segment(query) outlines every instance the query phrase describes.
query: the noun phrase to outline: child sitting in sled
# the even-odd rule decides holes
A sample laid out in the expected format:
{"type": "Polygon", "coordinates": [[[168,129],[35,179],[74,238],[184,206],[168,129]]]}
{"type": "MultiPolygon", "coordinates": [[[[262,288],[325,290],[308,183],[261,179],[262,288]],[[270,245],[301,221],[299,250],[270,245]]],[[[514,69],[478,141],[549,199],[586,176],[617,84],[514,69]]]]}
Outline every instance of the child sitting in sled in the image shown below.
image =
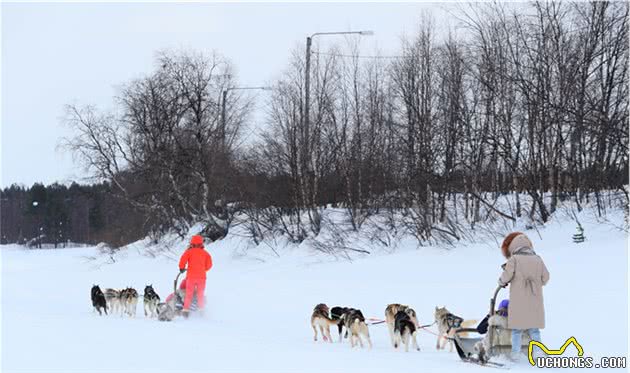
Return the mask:
{"type": "MultiPolygon", "coordinates": [[[[504,298],[500,303],[496,311],[495,315],[497,315],[504,318],[507,318],[508,313],[509,300],[504,298]]],[[[488,329],[490,315],[488,314],[479,324],[476,328],[479,334],[486,334],[488,329]]],[[[498,322],[504,320],[495,320],[498,322]]],[[[507,319],[505,321],[507,324],[507,319]]]]}

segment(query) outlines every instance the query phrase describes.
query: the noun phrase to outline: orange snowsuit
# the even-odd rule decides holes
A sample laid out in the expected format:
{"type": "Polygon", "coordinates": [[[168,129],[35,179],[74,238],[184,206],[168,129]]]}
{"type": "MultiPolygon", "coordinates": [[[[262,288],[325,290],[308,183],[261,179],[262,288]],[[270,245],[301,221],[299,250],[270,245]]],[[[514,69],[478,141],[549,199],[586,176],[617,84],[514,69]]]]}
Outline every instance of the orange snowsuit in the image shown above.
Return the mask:
{"type": "Polygon", "coordinates": [[[189,247],[182,255],[179,262],[179,270],[187,269],[186,286],[183,310],[188,311],[192,302],[194,292],[196,292],[199,309],[204,309],[204,297],[206,277],[206,273],[212,266],[212,259],[209,253],[203,248],[203,238],[200,236],[193,236],[189,247]]]}
{"type": "Polygon", "coordinates": [[[206,272],[211,269],[213,263],[210,254],[202,247],[195,247],[191,246],[181,256],[179,263],[179,270],[183,269],[187,267],[187,278],[202,279],[206,280],[206,272]]]}

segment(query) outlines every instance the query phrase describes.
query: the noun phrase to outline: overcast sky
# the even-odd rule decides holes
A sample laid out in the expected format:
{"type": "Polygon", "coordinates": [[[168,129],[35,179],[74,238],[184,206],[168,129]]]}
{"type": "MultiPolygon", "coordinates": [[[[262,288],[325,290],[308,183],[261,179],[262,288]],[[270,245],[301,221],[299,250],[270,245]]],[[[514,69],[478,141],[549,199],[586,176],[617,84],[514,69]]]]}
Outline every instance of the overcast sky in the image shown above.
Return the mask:
{"type": "MultiPolygon", "coordinates": [[[[456,25],[443,7],[433,3],[250,3],[126,4],[122,3],[100,4],[77,3],[39,4],[2,3],[2,82],[1,185],[79,181],[86,176],[81,167],[73,162],[71,155],[58,148],[59,139],[72,134],[61,122],[64,105],[69,103],[92,104],[105,109],[112,106],[112,99],[120,84],[152,71],[155,51],[166,48],[192,48],[205,52],[218,51],[234,63],[240,85],[259,85],[269,83],[285,68],[292,49],[303,44],[307,35],[320,31],[374,30],[374,36],[362,38],[361,45],[368,54],[377,48],[384,54],[398,53],[401,35],[415,33],[421,13],[431,11],[439,28],[456,25]]],[[[319,39],[322,44],[338,42],[333,36],[319,39]]],[[[256,95],[257,101],[264,102],[264,92],[256,95]]],[[[254,119],[261,118],[261,109],[254,119]]]]}

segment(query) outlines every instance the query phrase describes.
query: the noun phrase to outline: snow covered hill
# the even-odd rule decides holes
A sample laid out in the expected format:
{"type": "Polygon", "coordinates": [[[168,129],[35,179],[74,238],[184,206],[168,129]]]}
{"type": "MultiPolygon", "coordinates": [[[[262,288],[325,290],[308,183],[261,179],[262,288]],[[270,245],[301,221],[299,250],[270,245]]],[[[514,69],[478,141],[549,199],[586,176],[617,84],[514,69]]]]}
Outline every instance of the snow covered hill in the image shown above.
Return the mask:
{"type": "MultiPolygon", "coordinates": [[[[495,243],[464,245],[452,249],[403,247],[393,254],[375,253],[351,261],[334,259],[302,248],[280,253],[280,257],[246,255],[236,249],[237,241],[227,240],[208,247],[215,261],[207,283],[208,309],[206,315],[164,324],[144,317],[140,302],[135,320],[114,316],[100,317],[92,311],[89,295],[90,286],[97,283],[103,288],[133,286],[142,294],[145,285],[152,283],[163,299],[170,291],[178,268],[174,259],[180,252],[153,258],[141,255],[137,244],[111,258],[100,254],[97,248],[78,248],[59,250],[29,250],[16,246],[1,246],[2,344],[1,368],[3,372],[57,371],[61,372],[262,371],[278,372],[293,371],[385,372],[406,371],[440,372],[460,371],[471,372],[491,369],[460,362],[455,353],[435,350],[435,336],[425,331],[419,333],[420,352],[395,351],[390,345],[385,324],[372,325],[370,331],[374,345],[372,350],[351,349],[349,344],[314,342],[309,320],[313,306],[319,302],[360,308],[366,316],[382,318],[386,304],[396,302],[412,305],[417,311],[421,323],[432,323],[434,307],[444,305],[451,311],[466,318],[481,319],[485,314],[503,262],[495,243]]],[[[589,356],[626,356],[628,351],[628,253],[625,233],[610,224],[583,221],[587,242],[575,245],[570,238],[575,232],[575,223],[564,221],[551,223],[537,232],[528,231],[538,253],[545,259],[552,277],[544,292],[548,327],[542,331],[542,339],[550,347],[559,347],[569,336],[575,336],[589,356]]],[[[533,369],[523,362],[512,367],[516,371],[533,369]]],[[[621,215],[612,220],[621,224],[621,215]]]]}

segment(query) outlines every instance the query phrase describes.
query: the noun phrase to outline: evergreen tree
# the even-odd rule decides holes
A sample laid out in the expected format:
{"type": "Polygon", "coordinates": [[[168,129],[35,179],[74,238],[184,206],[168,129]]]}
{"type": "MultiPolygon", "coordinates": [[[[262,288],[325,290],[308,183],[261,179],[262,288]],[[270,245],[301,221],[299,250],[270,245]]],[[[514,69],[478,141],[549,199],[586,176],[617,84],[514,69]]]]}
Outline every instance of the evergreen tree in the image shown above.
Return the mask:
{"type": "Polygon", "coordinates": [[[577,229],[576,227],[577,231],[576,234],[573,235],[573,239],[574,243],[581,243],[585,241],[584,230],[580,223],[578,221],[577,229]]]}

